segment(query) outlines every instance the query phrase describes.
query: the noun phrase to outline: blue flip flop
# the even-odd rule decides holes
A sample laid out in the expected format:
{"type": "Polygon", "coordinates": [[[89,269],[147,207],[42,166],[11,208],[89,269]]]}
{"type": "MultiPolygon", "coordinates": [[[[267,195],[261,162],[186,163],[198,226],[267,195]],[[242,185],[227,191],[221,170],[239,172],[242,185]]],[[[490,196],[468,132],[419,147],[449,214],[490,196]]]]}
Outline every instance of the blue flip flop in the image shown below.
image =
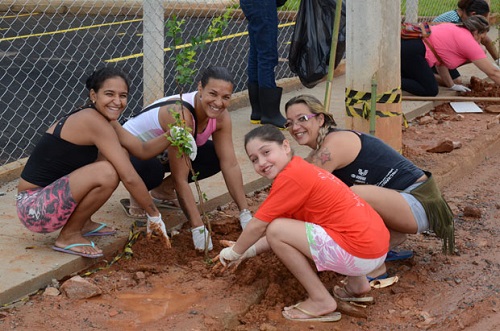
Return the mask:
{"type": "Polygon", "coordinates": [[[396,251],[390,250],[387,254],[385,261],[394,261],[408,259],[412,257],[413,257],[413,251],[409,250],[396,251]]]}
{"type": "Polygon", "coordinates": [[[86,244],[72,244],[67,246],[63,248],[55,246],[52,246],[52,249],[61,252],[80,256],[90,258],[99,258],[105,256],[101,253],[92,255],[93,254],[86,254],[84,253],[71,250],[71,248],[76,247],[86,246],[95,247],[94,241],[93,243],[91,240],[90,244],[84,243],[86,244]]]}
{"type": "Polygon", "coordinates": [[[105,223],[98,223],[100,224],[97,228],[86,233],[82,235],[83,237],[96,236],[105,236],[112,235],[116,234],[117,231],[116,230],[100,232],[98,232],[107,226],[107,224],[105,223]]]}
{"type": "Polygon", "coordinates": [[[374,277],[366,276],[369,282],[373,281],[374,280],[380,280],[388,278],[388,273],[384,273],[384,274],[374,277]]]}

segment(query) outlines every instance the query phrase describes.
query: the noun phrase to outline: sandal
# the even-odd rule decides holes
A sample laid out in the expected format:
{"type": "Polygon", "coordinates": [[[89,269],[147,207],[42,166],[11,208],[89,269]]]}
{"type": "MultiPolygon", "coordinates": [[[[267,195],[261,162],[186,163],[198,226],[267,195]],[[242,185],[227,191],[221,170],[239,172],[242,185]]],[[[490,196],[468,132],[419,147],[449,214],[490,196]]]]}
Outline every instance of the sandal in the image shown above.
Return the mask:
{"type": "Polygon", "coordinates": [[[130,204],[130,199],[125,198],[120,200],[120,204],[128,217],[136,219],[146,219],[147,217],[146,213],[145,212],[142,208],[138,207],[131,207],[130,204]],[[138,213],[133,211],[138,211],[138,210],[142,212],[138,213]]]}
{"type": "Polygon", "coordinates": [[[399,279],[398,276],[393,276],[395,277],[391,277],[383,279],[377,279],[370,281],[370,286],[373,288],[384,288],[392,285],[398,282],[399,279]]]}
{"type": "Polygon", "coordinates": [[[341,320],[341,313],[336,311],[328,313],[321,315],[317,315],[310,312],[300,307],[300,302],[290,307],[286,307],[282,312],[283,317],[289,320],[295,321],[314,322],[335,322],[341,320]],[[299,318],[293,317],[290,313],[293,309],[297,310],[304,314],[309,317],[303,318],[299,318]]]}
{"type": "Polygon", "coordinates": [[[373,297],[369,296],[359,296],[350,292],[346,287],[345,285],[341,287],[336,285],[337,286],[334,286],[333,294],[336,299],[346,302],[352,302],[364,304],[369,304],[374,303],[374,301],[373,297]],[[342,295],[339,294],[344,294],[342,295]]]}
{"type": "Polygon", "coordinates": [[[178,199],[168,199],[170,200],[164,199],[166,200],[159,199],[152,197],[153,201],[158,208],[163,208],[177,210],[181,209],[179,204],[178,199]]]}

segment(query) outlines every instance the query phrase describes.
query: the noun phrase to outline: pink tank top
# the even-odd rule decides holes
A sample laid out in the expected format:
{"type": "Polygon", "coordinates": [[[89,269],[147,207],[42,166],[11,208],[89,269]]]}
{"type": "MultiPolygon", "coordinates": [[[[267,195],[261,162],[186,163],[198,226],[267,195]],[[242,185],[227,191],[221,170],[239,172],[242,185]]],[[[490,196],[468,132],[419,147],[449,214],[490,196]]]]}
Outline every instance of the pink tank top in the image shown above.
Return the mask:
{"type": "MultiPolygon", "coordinates": [[[[216,129],[216,124],[217,120],[214,118],[209,118],[207,125],[203,132],[199,133],[197,133],[196,138],[196,144],[197,146],[201,146],[205,144],[208,140],[209,138],[216,129]]],[[[194,117],[193,120],[194,122],[194,117]]]]}

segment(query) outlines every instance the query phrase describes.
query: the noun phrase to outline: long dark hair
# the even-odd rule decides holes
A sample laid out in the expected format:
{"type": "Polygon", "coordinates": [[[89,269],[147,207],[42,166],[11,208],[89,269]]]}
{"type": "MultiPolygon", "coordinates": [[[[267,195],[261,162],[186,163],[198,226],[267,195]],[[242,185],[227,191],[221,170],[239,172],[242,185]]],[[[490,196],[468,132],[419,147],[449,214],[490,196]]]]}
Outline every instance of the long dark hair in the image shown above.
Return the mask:
{"type": "Polygon", "coordinates": [[[97,93],[101,87],[106,80],[111,78],[118,77],[122,78],[125,82],[127,86],[127,91],[131,87],[127,76],[121,69],[114,67],[103,67],[103,68],[96,70],[91,74],[88,77],[85,84],[88,91],[93,90],[97,93]]]}
{"type": "Polygon", "coordinates": [[[469,30],[471,33],[476,32],[479,34],[481,34],[489,31],[490,28],[488,20],[485,17],[481,15],[473,15],[464,20],[462,23],[458,24],[458,25],[463,27],[469,30]]]}
{"type": "Polygon", "coordinates": [[[235,85],[234,78],[232,74],[226,67],[220,66],[212,66],[208,67],[202,72],[201,77],[199,81],[200,81],[203,88],[207,85],[209,80],[212,79],[222,80],[231,83],[234,88],[235,85]]]}
{"type": "Polygon", "coordinates": [[[286,138],[283,133],[277,128],[274,125],[266,124],[253,129],[245,135],[244,140],[245,150],[247,145],[251,140],[255,139],[259,139],[266,142],[276,142],[281,146],[286,138]]]}
{"type": "Polygon", "coordinates": [[[483,0],[459,0],[457,6],[460,9],[465,12],[467,16],[475,15],[479,15],[486,16],[490,13],[490,8],[487,2],[483,0]]]}

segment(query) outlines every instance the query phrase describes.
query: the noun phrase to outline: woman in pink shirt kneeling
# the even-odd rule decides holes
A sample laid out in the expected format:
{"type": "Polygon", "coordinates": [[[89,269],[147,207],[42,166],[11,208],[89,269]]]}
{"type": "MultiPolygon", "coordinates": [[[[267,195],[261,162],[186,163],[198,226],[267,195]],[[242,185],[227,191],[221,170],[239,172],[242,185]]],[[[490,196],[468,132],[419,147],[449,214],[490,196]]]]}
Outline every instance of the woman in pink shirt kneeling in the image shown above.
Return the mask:
{"type": "Polygon", "coordinates": [[[455,84],[448,70],[453,69],[470,61],[497,84],[500,84],[500,70],[487,56],[480,43],[489,30],[488,20],[482,15],[472,15],[459,24],[443,23],[431,26],[431,33],[429,38],[401,40],[401,65],[402,89],[412,94],[420,96],[436,96],[439,92],[437,80],[431,68],[435,67],[444,85],[453,90],[459,92],[471,91],[466,86],[455,84]]]}

